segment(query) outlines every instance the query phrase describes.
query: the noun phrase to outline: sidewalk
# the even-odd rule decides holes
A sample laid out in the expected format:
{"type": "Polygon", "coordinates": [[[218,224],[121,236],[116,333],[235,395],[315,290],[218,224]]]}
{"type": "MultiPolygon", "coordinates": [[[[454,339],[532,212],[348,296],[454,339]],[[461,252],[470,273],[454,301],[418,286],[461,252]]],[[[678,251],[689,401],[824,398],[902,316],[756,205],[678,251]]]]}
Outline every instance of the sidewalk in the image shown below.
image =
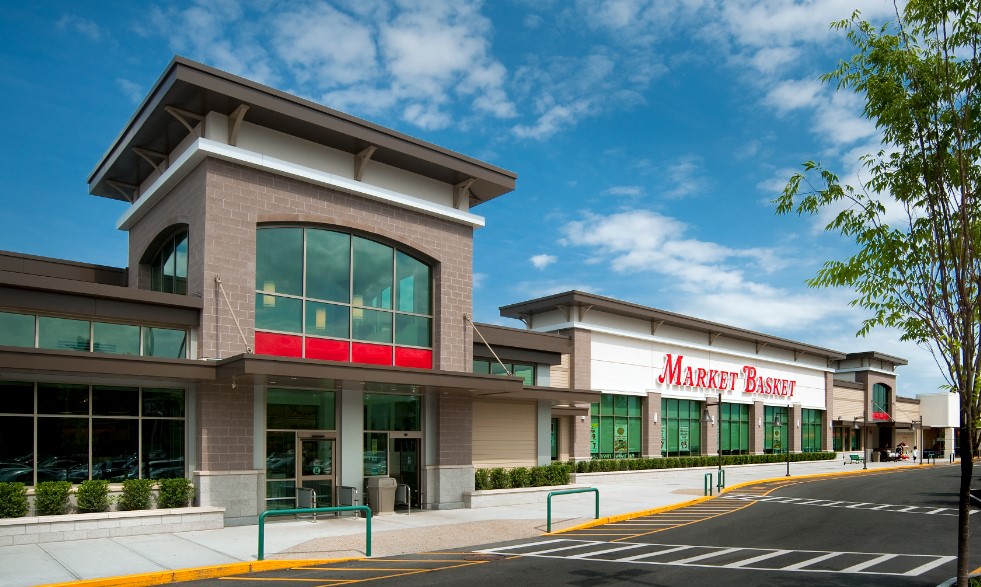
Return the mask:
{"type": "MultiPolygon", "coordinates": [[[[296,561],[363,557],[365,553],[365,521],[355,517],[320,516],[317,522],[286,517],[268,519],[265,526],[265,561],[257,562],[258,527],[254,525],[211,530],[0,547],[0,586],[21,587],[83,581],[80,585],[164,584],[179,580],[245,573],[253,569],[269,569],[296,565],[296,561]],[[131,577],[151,573],[157,576],[131,577]]],[[[372,556],[377,557],[460,548],[540,536],[546,529],[546,505],[542,504],[453,510],[422,510],[372,517],[372,556]]],[[[715,469],[660,469],[656,480],[633,483],[593,483],[600,493],[600,518],[683,504],[703,496],[704,474],[715,469]]],[[[593,519],[595,494],[555,496],[552,501],[553,530],[569,527],[593,519]]],[[[726,484],[730,487],[746,482],[785,477],[785,463],[725,467],[726,484]]],[[[789,464],[793,477],[818,474],[861,473],[861,465],[845,465],[839,460],[789,464]]],[[[868,463],[869,471],[910,466],[906,463],[872,463],[868,463]]]]}

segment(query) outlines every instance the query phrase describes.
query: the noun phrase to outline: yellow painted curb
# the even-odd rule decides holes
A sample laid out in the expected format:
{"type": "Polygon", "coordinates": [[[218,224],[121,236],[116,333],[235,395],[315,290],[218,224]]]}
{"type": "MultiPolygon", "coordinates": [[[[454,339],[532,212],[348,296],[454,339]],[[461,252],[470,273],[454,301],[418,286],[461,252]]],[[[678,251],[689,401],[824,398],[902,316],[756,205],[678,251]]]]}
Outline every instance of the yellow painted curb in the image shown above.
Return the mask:
{"type": "Polygon", "coordinates": [[[45,585],[41,587],[145,587],[190,581],[215,578],[257,572],[278,570],[288,568],[352,561],[365,559],[363,557],[350,557],[352,558],[329,559],[264,560],[167,571],[84,580],[45,585]]]}
{"type": "MultiPolygon", "coordinates": [[[[774,478],[762,479],[745,482],[724,488],[717,496],[707,496],[688,501],[652,509],[611,516],[595,520],[567,528],[553,531],[543,535],[552,535],[587,529],[610,523],[622,521],[675,510],[694,505],[720,497],[725,493],[740,488],[771,482],[788,481],[786,476],[774,478]]],[[[909,468],[919,466],[910,464],[884,468],[823,473],[795,476],[790,477],[789,480],[801,480],[825,477],[832,477],[909,468]]]]}

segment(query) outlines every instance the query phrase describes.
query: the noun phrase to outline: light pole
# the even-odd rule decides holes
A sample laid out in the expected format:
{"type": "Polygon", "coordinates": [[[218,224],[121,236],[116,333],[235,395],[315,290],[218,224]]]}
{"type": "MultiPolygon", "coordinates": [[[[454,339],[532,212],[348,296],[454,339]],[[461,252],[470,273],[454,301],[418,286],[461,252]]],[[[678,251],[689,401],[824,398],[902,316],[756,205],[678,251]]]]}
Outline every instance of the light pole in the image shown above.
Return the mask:
{"type": "MultiPolygon", "coordinates": [[[[788,411],[788,430],[787,437],[788,443],[787,441],[785,449],[786,455],[786,477],[792,476],[790,474],[789,442],[789,409],[788,411]]],[[[773,425],[776,430],[782,427],[779,413],[775,413],[774,418],[773,425]]]]}

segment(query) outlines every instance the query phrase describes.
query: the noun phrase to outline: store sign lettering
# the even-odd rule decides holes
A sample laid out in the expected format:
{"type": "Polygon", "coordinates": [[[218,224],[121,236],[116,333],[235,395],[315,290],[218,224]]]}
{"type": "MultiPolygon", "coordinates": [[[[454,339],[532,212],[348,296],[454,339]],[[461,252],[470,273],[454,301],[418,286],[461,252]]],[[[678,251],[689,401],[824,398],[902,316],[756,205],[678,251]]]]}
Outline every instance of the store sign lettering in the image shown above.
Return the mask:
{"type": "Polygon", "coordinates": [[[657,379],[657,383],[687,387],[723,391],[735,391],[739,380],[743,380],[741,388],[744,393],[751,394],[774,395],[793,397],[796,385],[796,380],[760,376],[756,368],[748,365],[742,367],[741,371],[727,371],[683,365],[683,355],[666,354],[665,366],[657,379]]]}

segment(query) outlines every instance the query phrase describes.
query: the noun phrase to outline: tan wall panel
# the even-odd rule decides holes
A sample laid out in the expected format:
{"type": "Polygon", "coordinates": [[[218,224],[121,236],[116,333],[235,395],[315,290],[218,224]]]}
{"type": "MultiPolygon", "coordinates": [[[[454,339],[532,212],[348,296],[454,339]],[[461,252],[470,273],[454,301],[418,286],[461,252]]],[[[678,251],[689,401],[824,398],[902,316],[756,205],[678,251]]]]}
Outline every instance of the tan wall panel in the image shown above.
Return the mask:
{"type": "Polygon", "coordinates": [[[557,388],[569,388],[569,378],[570,364],[571,362],[569,354],[563,354],[561,358],[561,364],[557,365],[552,365],[550,368],[550,386],[557,388]]]}
{"type": "Polygon", "coordinates": [[[478,468],[532,466],[537,465],[536,426],[537,407],[535,403],[522,402],[475,402],[473,404],[473,465],[478,468]]]}
{"type": "Polygon", "coordinates": [[[839,417],[844,421],[851,421],[854,417],[863,418],[865,415],[864,390],[860,390],[841,388],[834,388],[834,413],[828,415],[836,421],[839,417]]]}

